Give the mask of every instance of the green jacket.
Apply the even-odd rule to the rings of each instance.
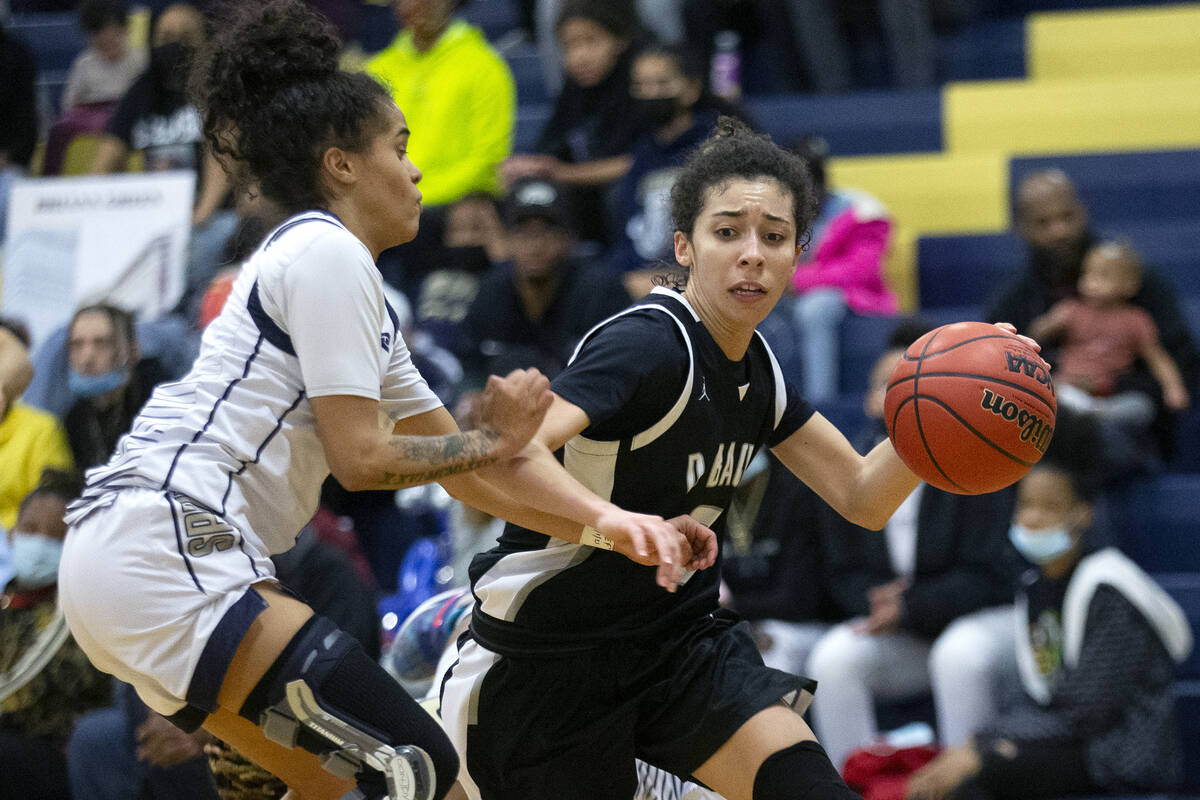
[[[409,156],[424,175],[420,186],[426,205],[446,205],[473,191],[497,192],[499,186],[497,167],[511,152],[515,112],[515,84],[509,67],[490,46],[479,29],[460,20],[453,21],[431,49],[423,53],[416,52],[410,31],[401,31],[394,42],[367,62],[365,69],[388,86],[398,107],[405,115],[410,129]]]

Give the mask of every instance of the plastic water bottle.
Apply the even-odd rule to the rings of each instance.
[[[737,100],[741,94],[740,71],[741,73],[740,35],[734,30],[723,30],[714,35],[714,51],[711,64],[710,83],[712,91],[715,95],[730,100]]]

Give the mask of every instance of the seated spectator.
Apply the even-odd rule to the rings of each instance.
[[[1077,297],[1083,257],[1097,238],[1089,227],[1087,213],[1069,177],[1059,169],[1034,172],[1021,180],[1017,188],[1014,215],[1017,232],[1029,246],[1029,265],[992,299],[986,311],[985,319],[1011,322],[1022,332],[1060,300]],[[1200,370],[1200,355],[1179,304],[1177,292],[1170,282],[1150,266],[1144,267],[1139,288],[1130,301],[1148,312],[1155,324],[1162,347],[1180,369],[1185,387],[1194,387]],[[1118,390],[1137,388],[1155,399],[1154,440],[1162,456],[1169,456],[1173,442],[1173,416],[1165,411],[1159,384],[1140,360],[1134,369],[1117,379]],[[1058,355],[1051,346],[1042,353],[1051,364],[1058,364]]]
[[[511,261],[486,275],[463,324],[465,343],[462,358],[468,386],[480,387],[489,374],[495,374],[499,361],[508,369],[533,366],[552,378],[565,366],[580,338],[593,326],[628,305],[630,299],[619,278],[607,268],[572,257],[574,238],[564,196],[557,185],[536,178],[517,184],[508,199],[505,216],[505,236]]]
[[[85,469],[107,462],[121,436],[129,430],[133,419],[158,383],[167,380],[167,374],[157,359],[141,358],[131,314],[114,306],[99,303],[76,310],[68,328],[69,388],[77,398],[64,419],[67,435],[77,469]]]
[[[38,115],[35,90],[37,71],[36,63],[27,45],[6,29],[6,21],[0,18],[0,117],[4,122],[0,126],[0,246],[5,242],[9,195],[14,182],[27,174],[36,147],[38,136]]]
[[[447,210],[444,218],[443,247],[437,263],[421,282],[416,292],[414,328],[420,334],[428,335],[439,346],[454,352],[462,351],[461,325],[478,291],[480,280],[494,266],[507,260],[507,251],[496,201],[491,195],[473,192],[454,202]]]
[[[802,251],[792,280],[796,295],[793,307],[795,324],[801,342],[805,397],[811,402],[826,402],[837,396],[839,385],[839,327],[847,311],[860,314],[895,314],[898,300],[883,278],[884,261],[890,242],[891,220],[887,210],[878,199],[858,190],[829,188],[826,177],[826,163],[830,149],[822,137],[809,135],[792,148],[804,159],[812,173],[821,207],[809,241]]]
[[[49,128],[41,168],[42,175],[56,175],[62,172],[67,151],[72,140],[82,135],[101,135],[105,129],[117,101],[144,71],[148,62],[145,48],[130,46],[128,38],[128,9],[124,0],[85,0],[79,7],[79,23],[88,38],[88,47],[76,57],[69,72],[62,100],[62,113]]]
[[[573,214],[580,224],[580,239],[607,244],[613,239],[606,223],[608,219],[606,193],[630,168],[633,143],[640,131],[630,94],[630,70],[633,46],[639,33],[635,15],[629,14],[622,3],[611,3],[606,0],[565,0],[554,27],[561,51],[567,81],[555,100],[554,111],[539,137],[533,153],[513,155],[501,166],[506,183],[510,185],[523,178],[538,177],[567,186]]]
[[[3,778],[0,796],[25,800],[56,800],[69,796],[64,746],[79,714],[108,703],[110,678],[96,670],[74,641],[56,604],[58,561],[67,526],[63,520],[67,504],[77,496],[82,486],[75,474],[47,470],[36,487],[22,499],[14,528],[7,535],[16,575],[0,593],[0,774]]]
[[[408,155],[424,172],[421,189],[426,206],[445,206],[472,192],[495,193],[499,188],[498,166],[511,153],[516,101],[515,83],[508,65],[489,44],[480,28],[452,17],[466,0],[428,0],[419,3],[397,0],[392,4],[402,29],[390,45],[367,62],[366,69],[389,87],[398,106],[403,110],[412,133],[408,145]]]
[[[190,297],[202,290],[219,268],[225,243],[237,226],[237,214],[230,206],[230,179],[204,144],[199,113],[186,96],[186,80],[195,52],[206,40],[206,23],[200,12],[193,6],[181,2],[165,8],[151,24],[149,67],[119,100],[100,143],[91,170],[94,175],[124,171],[130,152],[141,154],[145,171],[186,170],[196,173],[196,196],[191,219],[192,229],[185,282],[184,309],[190,305]]]
[[[944,745],[961,744],[990,714],[992,689],[997,677],[1015,669],[1012,653],[1012,594],[1021,565],[1006,538],[1014,496],[1010,490],[975,496],[950,494],[921,483],[894,513],[881,534],[856,527],[826,508],[818,521],[831,591],[844,616],[850,618],[826,633],[814,647],[806,669],[798,663],[792,670],[815,679],[820,687],[813,705],[814,728],[834,764],[840,767],[853,749],[870,744],[878,734],[875,700],[905,700],[933,692],[938,733]],[[882,417],[887,378],[904,349],[902,345],[885,353],[875,364],[863,406],[871,423],[861,446],[874,444],[885,436]]]
[[[128,9],[125,0],[85,0],[79,6],[79,23],[87,38],[88,47],[76,57],[71,66],[62,100],[64,111],[82,104],[106,103],[118,100],[146,68],[147,54],[143,49],[130,46],[128,36]]]
[[[564,0],[519,0],[521,35],[525,38],[536,42],[539,58],[542,62],[543,84],[550,95],[557,95],[563,84],[562,59],[555,31],[556,22],[561,12]],[[684,38],[682,11],[682,0],[609,0],[614,5],[619,5],[621,11],[631,18],[636,17],[641,25],[657,41],[671,45],[680,45]]]
[[[670,194],[675,176],[690,150],[710,134],[720,114],[738,114],[733,106],[706,91],[702,65],[681,48],[652,46],[641,50],[634,58],[630,90],[636,114],[649,129],[635,141],[630,169],[616,187],[616,225],[618,244],[614,259],[617,269],[625,274],[626,287],[631,297],[640,298],[652,288],[652,275],[661,270],[661,263],[674,264],[674,225],[670,215]]]
[[[1171,688],[1175,662],[1182,661],[1192,649],[1192,633],[1180,607],[1132,561],[1112,547],[1088,553],[1093,512],[1091,479],[1052,449],[1020,482],[1010,538],[1035,568],[1026,576],[1016,597],[1020,623],[1017,646],[1022,691],[968,742],[947,750],[911,777],[907,797],[911,800],[998,800],[1005,798],[1028,800],[1079,794],[1153,793],[1177,788],[1182,778],[1182,758]]]
[[[1190,407],[1190,397],[1177,365],[1162,346],[1153,319],[1145,309],[1130,302],[1140,289],[1142,268],[1139,256],[1127,243],[1103,242],[1091,246],[1084,257],[1078,287],[1078,297],[1061,300],[1030,323],[1029,334],[1044,342],[1061,344],[1054,374],[1059,405],[1096,417],[1105,430],[1105,447],[1110,466],[1145,460],[1141,450],[1156,412],[1153,397],[1136,387],[1120,390],[1119,383],[1140,357],[1159,386],[1164,407],[1177,412]]]
[[[23,350],[27,355],[28,339],[21,324],[0,318],[0,394],[4,399],[4,408],[0,410],[0,529],[9,530],[16,520],[19,504],[36,487],[45,468],[72,469],[72,458],[65,433],[57,418],[49,413],[25,404],[19,398],[30,379],[27,357],[20,357]]]

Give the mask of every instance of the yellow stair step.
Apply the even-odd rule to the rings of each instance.
[[[837,158],[830,160],[829,168],[831,185],[858,188],[876,196],[887,206],[898,226],[913,235],[1006,230],[1009,224],[1008,181],[1008,155],[999,151],[961,154],[946,153]]]
[[[1132,75],[1171,74],[1183,75],[1200,73],[1200,3],[1178,5],[1065,12],[1044,12],[1031,14],[1026,18],[1027,75],[1034,80],[1106,76],[1121,77]]]
[[[943,93],[944,140],[946,149],[953,152],[1000,151],[1015,155],[1190,148],[1200,146],[1200,74],[1192,76],[1161,76],[1050,81],[997,81],[948,84]]]

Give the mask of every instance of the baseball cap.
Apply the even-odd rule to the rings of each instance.
[[[569,230],[572,226],[566,199],[560,186],[546,179],[535,178],[518,181],[511,189],[505,203],[505,223],[511,227],[531,218],[540,218],[550,223]]]

